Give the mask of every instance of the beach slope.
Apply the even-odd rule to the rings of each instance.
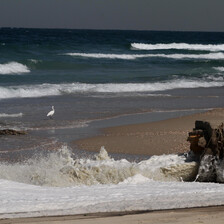
[[[69,216],[63,216],[32,218],[26,218],[12,219],[0,220],[0,224],[19,224],[23,223],[30,224],[61,224],[59,223],[68,224],[115,224],[113,223],[122,224],[140,224],[138,223],[156,224],[211,224],[209,223],[223,224],[223,220],[224,206],[219,206],[217,207],[196,208],[162,211],[147,212],[127,213],[110,213],[92,214]]]
[[[100,135],[80,140],[73,142],[81,149],[98,152],[103,145],[109,153],[123,153],[127,154],[152,155],[160,155],[165,154],[180,153],[184,152],[189,151],[189,143],[186,141],[188,136],[188,132],[194,128],[194,124],[196,120],[203,120],[210,121],[214,126],[218,126],[222,122],[224,121],[224,109],[216,109],[205,112],[161,121],[156,122],[137,124],[114,127],[103,129]]]

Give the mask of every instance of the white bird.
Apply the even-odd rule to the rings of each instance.
[[[55,113],[54,106],[52,106],[52,110],[46,115],[49,116],[51,119],[54,114]]]

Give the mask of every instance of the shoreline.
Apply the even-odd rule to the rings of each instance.
[[[146,155],[148,156],[157,155],[179,153],[183,153],[189,150],[189,143],[187,142],[188,132],[194,128],[194,124],[196,120],[205,120],[211,122],[212,125],[217,126],[224,121],[224,108],[218,108],[203,112],[191,114],[169,119],[151,122],[142,123],[125,125],[118,126],[105,128],[100,129],[100,133],[92,137],[75,140],[71,143],[79,149],[88,151],[93,152],[98,152],[103,145],[108,153],[115,153],[139,155]]]
[[[59,216],[39,217],[21,218],[7,219],[0,219],[0,224],[9,224],[7,223],[17,224],[22,223],[33,224],[42,223],[40,224],[56,223],[73,224],[71,223],[84,224],[111,224],[115,223],[122,224],[146,223],[153,224],[180,224],[199,223],[208,224],[212,223],[221,224],[223,223],[223,218],[224,206],[210,206],[208,207],[187,208],[181,209],[158,210],[152,211],[142,211],[120,212],[96,213],[91,214],[77,215],[67,215]]]
[[[121,144],[125,150],[129,150],[127,153],[136,153],[136,155],[145,152],[149,155],[155,150],[160,154],[180,153],[180,149],[177,149],[179,141],[185,140],[186,144],[187,132],[193,130],[195,119],[198,119],[210,121],[214,125],[219,125],[224,119],[224,108],[220,108],[209,111],[160,121],[146,123],[127,125],[103,129],[102,135],[82,140],[79,140],[89,144],[93,141],[97,142],[94,146],[101,143],[99,138],[112,145],[112,143]],[[123,210],[126,212],[110,213],[112,212],[100,213],[95,213],[89,214],[88,212],[83,215],[70,215],[26,218],[0,219],[0,224],[13,223],[28,223],[32,224],[37,223],[68,223],[66,224],[75,223],[90,223],[94,224],[107,223],[126,223],[128,224],[146,222],[156,224],[168,223],[173,224],[178,223],[187,224],[196,221],[200,223],[210,223],[215,221],[215,223],[220,224],[223,222],[223,215],[224,207],[221,202],[221,206],[203,207],[178,209],[158,210],[151,211],[151,208],[144,211],[132,211],[128,212],[129,209]],[[145,146],[145,142],[155,147],[150,150],[141,151]],[[133,147],[140,146],[137,150],[130,152],[130,148],[133,144]],[[216,205],[217,195],[211,196],[212,197]],[[171,152],[171,146],[174,146],[177,151]],[[109,153],[114,153],[111,149],[105,146]],[[209,205],[205,200],[201,205],[204,206]],[[166,144],[164,149],[164,141],[160,140],[165,138]],[[157,139],[154,143],[149,141]],[[202,194],[201,198],[205,198]],[[120,139],[118,142],[116,138]],[[183,147],[185,145],[181,143]],[[177,201],[173,201],[174,204]]]

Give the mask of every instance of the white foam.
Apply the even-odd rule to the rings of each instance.
[[[224,67],[214,67],[215,70],[222,72],[224,72]]]
[[[129,177],[122,182],[118,183],[121,184],[137,184],[146,182],[150,182],[153,181],[153,180],[146,177],[140,174],[137,174],[131,177]]]
[[[224,81],[224,76],[223,75],[219,75],[215,74],[217,75],[209,75],[206,77],[209,81],[209,79],[212,81],[220,81],[220,82]]]
[[[181,59],[199,59],[216,60],[224,60],[224,53],[219,52],[219,53],[200,54],[160,54],[150,55],[150,57],[160,57],[164,58]]]
[[[93,58],[97,58],[102,59],[100,58],[107,59],[118,59],[129,60],[133,60],[137,58],[137,57],[141,57],[141,55],[123,54],[110,54],[94,53],[67,53],[66,55],[81,57]],[[144,57],[143,54],[142,57]]]
[[[224,189],[221,184],[209,183],[183,182],[177,181],[182,173],[186,174],[186,170],[190,175],[190,170],[195,167],[195,163],[186,163],[184,156],[171,155],[155,156],[140,163],[131,163],[124,159],[116,161],[109,157],[104,148],[95,159],[82,159],[76,160],[72,159],[70,152],[65,147],[59,152],[53,152],[47,159],[45,155],[39,159],[30,160],[26,163],[14,164],[8,164],[0,163],[0,218],[30,217],[35,216],[48,216],[61,215],[84,214],[102,212],[140,211],[181,208],[222,205],[224,204]],[[31,184],[58,186],[68,186],[62,187],[35,186]],[[168,181],[172,175],[175,181]],[[155,177],[160,179],[160,181],[155,181]],[[82,183],[81,187],[76,183]],[[91,186],[82,185],[84,183]],[[190,164],[187,169],[187,164]]]
[[[23,113],[12,114],[0,113],[0,118],[13,117],[22,117],[23,115]]]
[[[84,185],[107,184],[117,184],[121,182],[137,183],[154,180],[167,181],[171,180],[178,181],[181,179],[187,180],[192,179],[192,175],[194,176],[195,169],[197,166],[194,162],[188,163],[188,169],[186,169],[185,158],[184,156],[171,155],[155,156],[139,163],[129,162],[125,159],[115,160],[109,157],[105,149],[102,147],[100,153],[93,159],[73,159],[70,151],[64,146],[59,150],[41,158],[33,158],[21,164],[21,163],[10,164],[0,163],[0,179],[5,179],[13,181],[44,186],[71,186]],[[170,168],[169,171],[163,168]]]
[[[198,54],[111,54],[91,53],[70,53],[66,54],[68,55],[76,57],[92,58],[105,59],[116,59],[129,60],[133,60],[143,58],[162,58],[179,59],[198,59],[217,60],[224,60],[224,53],[218,52],[218,53]]]
[[[21,98],[40,97],[47,96],[60,95],[60,85],[48,84],[44,84],[40,85],[35,85],[19,86],[1,87],[0,88],[0,97],[1,99],[14,98]]]
[[[221,162],[217,164],[216,162],[215,166],[216,165],[215,169],[216,168],[217,181],[220,182],[224,183],[224,160],[221,161]]]
[[[118,83],[96,84],[77,83],[65,84],[52,84],[30,85],[18,86],[0,87],[0,99],[14,98],[37,97],[51,96],[67,94],[100,93],[137,93],[135,94],[146,92],[152,93],[152,92],[183,88],[197,88],[220,87],[224,86],[223,78],[221,77],[210,76],[206,76],[202,79],[178,79],[170,81],[163,82],[145,83]]]
[[[224,51],[224,44],[220,44],[216,45],[209,44],[205,45],[201,44],[195,44],[179,43],[175,43],[161,44],[163,43],[155,44],[136,43],[132,43],[131,46],[131,47],[135,49],[146,50],[167,50],[172,49],[185,50],[189,50],[208,51]]]
[[[52,216],[97,213],[100,212],[116,212],[139,211],[149,211],[166,209],[185,208],[222,205],[224,204],[224,190],[223,186],[219,184],[205,183],[169,182],[146,182],[137,184],[103,185],[72,187],[63,188],[41,187],[18,183],[4,180],[0,180],[0,218],[32,217],[39,216]]]
[[[29,73],[30,71],[27,66],[17,62],[9,62],[11,63],[1,64],[0,65],[0,74],[4,75],[9,74],[14,74]]]

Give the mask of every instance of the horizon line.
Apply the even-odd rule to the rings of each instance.
[[[31,29],[48,30],[77,30],[96,31],[131,31],[148,32],[194,32],[211,33],[224,33],[224,31],[209,31],[203,30],[199,31],[195,30],[163,30],[147,29],[149,30],[143,29],[112,29],[114,28],[109,29],[105,29],[97,28],[99,29],[91,28],[55,28],[51,27],[47,28],[37,27],[12,27],[2,26],[0,29]]]

